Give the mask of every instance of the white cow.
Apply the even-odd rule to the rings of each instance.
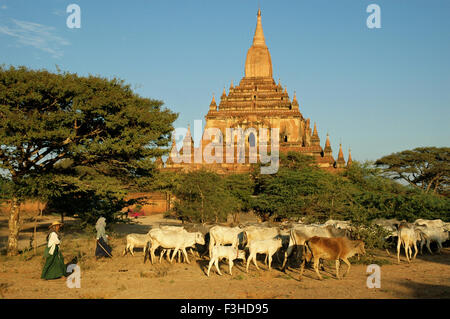
[[[146,234],[139,234],[133,233],[127,235],[126,238],[127,243],[123,253],[123,255],[126,255],[129,251],[133,257],[134,256],[133,252],[134,248],[144,248],[144,255],[145,253],[145,248],[147,243],[150,237]]]
[[[173,254],[170,260],[171,263],[178,249],[182,251],[184,256],[187,263],[191,263],[190,262],[186,252],[186,247],[191,247],[196,244],[204,245],[205,243],[203,235],[199,232],[192,233],[186,232],[182,232],[175,230],[166,230],[158,228],[149,231],[150,241],[150,252],[152,265],[155,258],[154,251],[160,246],[166,249],[173,249]]]
[[[449,231],[448,231],[443,227],[434,227],[420,226],[416,226],[416,228],[421,230],[425,235],[421,240],[420,245],[420,250],[421,256],[423,253],[423,247],[426,242],[426,246],[431,255],[432,254],[433,254],[430,247],[430,243],[432,242],[436,242],[438,246],[438,251],[437,251],[440,255],[442,247],[442,243],[448,240],[449,240]]]
[[[398,226],[401,222],[396,219],[387,219],[380,218],[373,220],[372,223],[381,227],[386,230],[389,234],[384,238],[387,239],[390,237],[396,237],[398,234],[397,230]]]
[[[349,231],[354,231],[354,227],[351,225],[351,221],[334,220],[330,219],[325,222],[324,225],[330,225],[335,227],[335,228],[348,230]]]
[[[217,245],[224,245],[231,244],[232,247],[237,248],[239,244],[239,237],[243,230],[239,227],[229,227],[217,225],[211,228],[209,232],[210,236],[209,247],[209,255],[211,259],[211,256],[213,247]]]
[[[246,242],[246,247],[249,247],[250,243],[255,240],[260,240],[271,239],[279,235],[280,235],[280,230],[276,227],[264,227],[254,226],[250,226],[245,228],[244,233],[244,239]]]
[[[400,263],[400,253],[401,245],[403,244],[407,261],[410,263],[412,259],[415,259],[418,252],[417,242],[422,240],[425,237],[423,233],[419,228],[412,224],[403,222],[398,226],[398,232],[397,253],[398,263]],[[415,251],[413,258],[412,256],[412,246],[414,247]]]
[[[444,227],[444,225],[447,224],[440,219],[431,220],[423,219],[418,219],[413,223],[416,225],[423,225],[429,227]]]
[[[258,271],[259,269],[256,258],[257,254],[267,254],[268,258],[269,272],[271,269],[272,257],[282,246],[282,238],[271,238],[273,239],[258,240],[254,240],[250,242],[248,247],[250,254],[247,260],[246,269],[247,274],[248,272],[248,267],[252,259]]]
[[[212,248],[211,253],[210,260],[207,272],[207,276],[209,277],[211,267],[214,264],[219,274],[222,275],[218,264],[221,259],[227,259],[229,264],[229,271],[231,276],[232,273],[233,260],[237,259],[241,259],[245,261],[245,253],[243,250],[239,250],[237,247],[229,246],[225,246],[217,245]]]

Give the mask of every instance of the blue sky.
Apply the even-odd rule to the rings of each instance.
[[[390,153],[422,146],[450,146],[450,1],[378,0],[294,0],[290,1],[246,0],[134,1],[50,0],[46,1],[0,0],[0,64],[55,70],[57,64],[62,70],[84,75],[93,74],[110,78],[119,77],[131,84],[140,95],[163,100],[166,106],[179,114],[175,127],[186,127],[206,115],[214,91],[217,101],[225,85],[227,91],[232,79],[236,85],[243,76],[246,53],[251,44],[255,28],[258,2],[261,6],[264,34],[271,54],[274,79],[286,87],[291,98],[295,89],[303,116],[317,123],[322,146],[329,131],[334,156],[337,156],[340,141],[346,158],[350,146],[354,160],[373,160]],[[367,7],[372,2],[381,7],[381,29],[370,29],[366,27]],[[73,2],[81,7],[81,29],[68,29],[66,8]]]

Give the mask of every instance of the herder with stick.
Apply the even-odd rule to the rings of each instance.
[[[108,244],[108,234],[107,236],[105,230],[106,224],[106,220],[104,217],[100,217],[97,222],[95,228],[96,226],[97,234],[97,241],[96,250],[95,252],[96,258],[105,257],[112,257],[111,253],[112,249],[111,248]]]
[[[60,240],[58,234],[63,224],[55,220],[49,227],[49,233],[47,237],[47,246],[44,252],[44,257],[46,258],[44,267],[42,271],[41,278],[46,280],[57,279],[63,276],[67,275],[63,256],[60,250]]]

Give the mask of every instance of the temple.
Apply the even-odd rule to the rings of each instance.
[[[179,151],[173,138],[172,149],[165,165],[159,160],[159,166],[169,170],[176,170],[189,171],[207,167],[219,173],[245,172],[249,170],[251,163],[255,162],[249,149],[258,147],[262,141],[270,145],[271,135],[263,136],[259,135],[261,128],[272,129],[278,129],[279,152],[297,151],[309,155],[314,156],[319,167],[329,170],[338,170],[346,167],[341,144],[337,161],[333,158],[329,135],[327,134],[324,148],[321,147],[316,122],[312,130],[310,119],[304,118],[299,108],[299,104],[295,91],[292,100],[287,92],[287,87],[283,88],[279,80],[277,84],[273,79],[272,64],[270,53],[265,41],[261,18],[261,10],[257,12],[257,22],[252,44],[247,53],[245,65],[245,74],[238,85],[234,86],[232,81],[227,94],[225,87],[217,105],[214,94],[209,106],[209,110],[205,117],[206,123],[201,142],[198,147],[194,147],[190,127],[184,138],[182,147]],[[215,146],[223,146],[223,152],[218,154],[214,148],[211,153],[216,161],[212,162],[204,158],[203,154],[213,140]],[[244,141],[240,141],[236,134],[237,129],[245,130]],[[211,137],[207,131],[216,128],[221,132]],[[238,143],[245,143],[244,153],[238,147]],[[235,135],[227,136],[231,128]],[[351,154],[348,160],[351,164]],[[229,158],[235,159],[230,162]]]

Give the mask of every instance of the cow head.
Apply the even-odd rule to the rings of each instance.
[[[365,255],[366,253],[365,249],[365,245],[363,241],[362,240],[358,240],[356,246],[356,253],[359,255]]]
[[[198,232],[196,232],[195,235],[196,243],[201,245],[205,245],[205,241],[203,236],[202,233]]]

